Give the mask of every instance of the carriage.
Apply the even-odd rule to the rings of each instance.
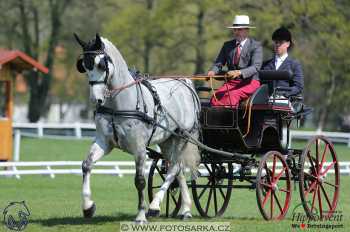
[[[223,215],[228,206],[233,189],[248,189],[256,191],[257,204],[263,218],[267,220],[279,220],[285,218],[291,202],[292,188],[293,181],[294,187],[299,186],[300,199],[306,214],[309,218],[322,217],[330,217],[336,209],[338,200],[340,181],[338,160],[332,143],[325,136],[317,135],[310,139],[303,149],[290,148],[290,129],[293,124],[299,125],[300,120],[313,110],[304,105],[302,96],[295,96],[287,98],[282,96],[284,89],[274,85],[276,80],[289,80],[289,73],[280,71],[260,71],[259,75],[262,85],[249,99],[241,103],[237,109],[226,107],[209,107],[208,98],[201,98],[202,109],[200,118],[201,130],[200,141],[211,149],[201,149],[201,163],[198,177],[187,184],[192,190],[192,194],[195,205],[200,215],[204,217],[215,217]],[[161,181],[164,181],[167,170],[168,164],[163,158],[162,154],[148,147],[148,155],[152,160],[148,178],[148,194],[150,203],[153,198],[153,194],[159,190]],[[176,179],[171,185],[166,194],[165,209],[165,217],[176,217],[181,205],[181,198]],[[210,92],[212,88],[204,87],[198,87],[197,92]]]

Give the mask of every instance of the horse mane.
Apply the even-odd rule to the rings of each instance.
[[[113,44],[113,43],[108,40],[108,39],[101,37],[101,39],[105,46],[105,51],[110,57],[111,58],[116,70],[118,70],[118,76],[123,75],[130,75],[129,70],[128,72],[128,67],[124,59],[119,51]]]

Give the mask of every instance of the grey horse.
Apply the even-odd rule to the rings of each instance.
[[[180,217],[185,218],[191,217],[191,200],[185,177],[185,170],[191,170],[194,174],[200,162],[200,155],[197,146],[185,139],[178,132],[184,131],[191,134],[194,138],[198,138],[198,123],[200,108],[198,97],[190,80],[166,79],[151,80],[142,83],[135,80],[130,74],[126,63],[117,48],[108,40],[99,36],[88,42],[84,42],[75,34],[76,39],[83,49],[82,55],[77,62],[77,68],[79,72],[87,74],[90,86],[90,99],[96,106],[95,122],[96,126],[96,137],[85,160],[82,164],[83,177],[82,196],[83,200],[82,205],[84,217],[92,217],[96,209],[96,205],[91,198],[90,178],[93,164],[102,157],[110,152],[114,148],[118,148],[129,153],[134,156],[136,169],[135,184],[138,194],[138,211],[135,222],[142,224],[147,222],[146,215],[146,204],[144,191],[145,187],[145,164],[148,146],[157,144],[170,164],[166,178],[159,192],[157,192],[149,206],[148,216],[154,216],[159,215],[161,203],[165,193],[176,177],[178,181],[182,197],[181,202]]]

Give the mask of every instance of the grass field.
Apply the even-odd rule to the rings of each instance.
[[[29,224],[25,231],[119,231],[119,221],[133,221],[136,212],[137,196],[132,175],[121,178],[115,176],[99,175],[92,176],[92,184],[93,198],[97,205],[97,212],[92,220],[83,220],[80,206],[81,202],[81,177],[74,175],[57,175],[55,179],[51,179],[47,176],[24,176],[19,180],[12,178],[0,178],[0,213],[6,207],[9,202],[25,200],[31,212]],[[229,207],[221,218],[207,219],[201,218],[194,207],[192,211],[194,215],[193,221],[205,222],[210,221],[215,222],[219,221],[230,222],[232,231],[292,231],[301,229],[292,229],[291,212],[294,207],[300,203],[298,189],[292,192],[293,200],[286,220],[278,222],[267,222],[263,220],[257,208],[255,191],[245,190],[233,190]],[[21,161],[67,160],[84,160],[91,141],[81,140],[65,140],[31,139],[22,139],[21,150]],[[340,230],[326,230],[306,229],[310,231],[350,231],[350,176],[341,176],[341,190],[338,210],[342,211],[344,228]],[[115,151],[102,160],[132,160],[132,156]],[[350,160],[350,150],[345,146],[336,146],[336,150],[340,160]],[[175,219],[157,218],[149,221],[170,221]],[[293,147],[303,147],[304,143],[293,144]],[[8,231],[5,226],[1,226],[0,231]]]

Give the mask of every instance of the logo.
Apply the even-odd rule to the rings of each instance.
[[[3,214],[3,219],[5,224],[8,229],[17,231],[21,231],[25,229],[28,224],[28,216],[30,216],[30,212],[24,201],[20,201],[22,202],[12,202],[4,209]]]
[[[324,229],[333,230],[341,228],[345,228],[344,227],[343,223],[342,225],[343,215],[341,211],[335,211],[331,212],[327,211],[322,211],[322,215],[315,207],[314,211],[310,217],[308,217],[304,210],[303,206],[304,205],[300,204],[296,206],[295,207],[292,212],[292,223],[291,225],[293,229],[305,230],[308,229]],[[307,206],[310,208],[312,207],[311,202],[306,202]],[[320,216],[323,215],[322,217]]]

